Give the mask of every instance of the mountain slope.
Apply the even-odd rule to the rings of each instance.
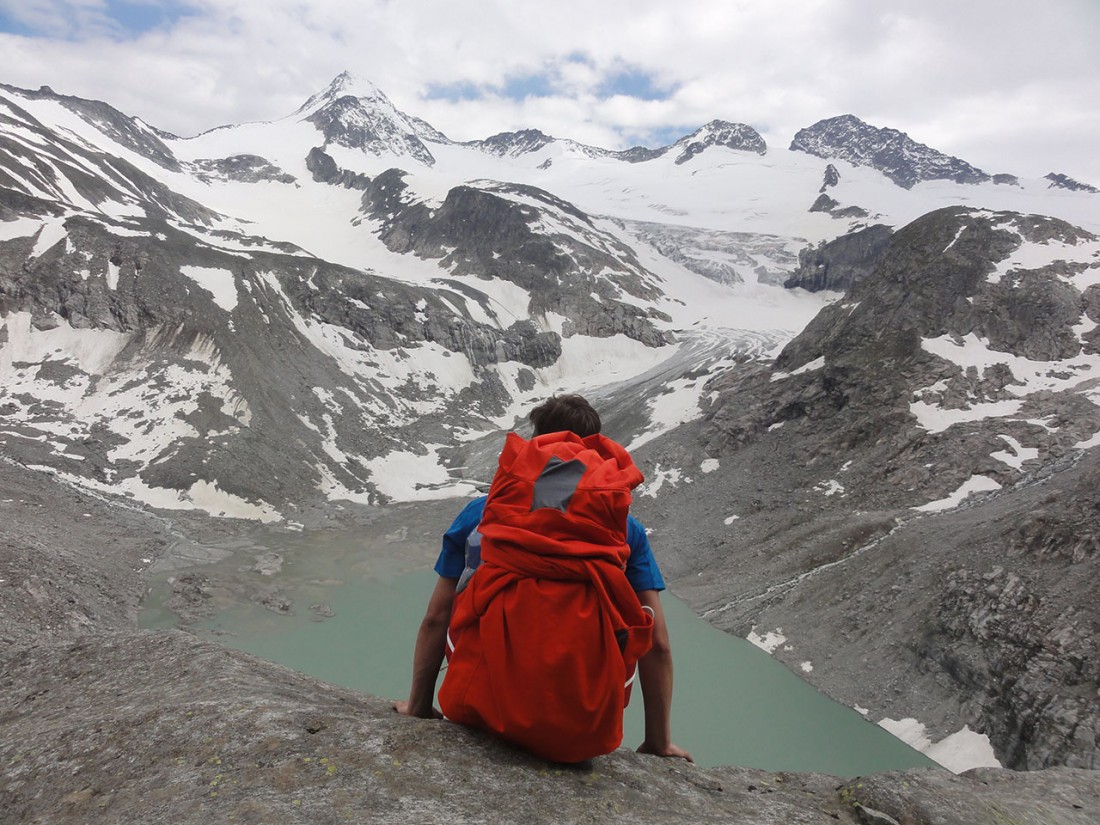
[[[786,639],[778,655],[843,701],[894,718],[916,715],[941,737],[965,727],[987,734],[1006,765],[1022,769],[1062,763],[1095,768],[1099,754],[1089,735],[1100,717],[1096,689],[1100,676],[1087,652],[1100,629],[1097,522],[1095,445],[1100,444],[1100,354],[1096,298],[1100,283],[1100,239],[1065,223],[1033,216],[950,208],[931,213],[896,233],[876,267],[786,346],[773,365],[745,366],[707,384],[707,419],[645,457],[676,477],[693,479],[661,497],[662,529],[676,538],[677,587],[706,617],[739,634],[774,632]],[[710,473],[693,470],[710,460]]]

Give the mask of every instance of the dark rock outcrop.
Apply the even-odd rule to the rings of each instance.
[[[823,175],[823,182],[819,192],[824,193],[829,187],[834,187],[839,183],[840,179],[839,172],[834,165],[830,163],[827,166]]]
[[[465,145],[477,148],[489,154],[502,157],[506,156],[513,157],[537,151],[554,142],[553,138],[536,129],[529,129],[520,131],[499,133],[483,140],[471,142]]]
[[[1052,172],[1044,176],[1044,179],[1051,181],[1050,188],[1059,188],[1071,191],[1094,193],[1100,193],[1100,189],[1090,185],[1078,181],[1066,175]]]
[[[217,159],[201,159],[194,162],[196,167],[206,173],[203,177],[215,176],[234,181],[248,183],[267,181],[289,184],[295,183],[296,179],[265,159],[255,155],[246,154]]]
[[[370,185],[370,178],[362,173],[354,173],[339,167],[335,160],[320,147],[312,147],[306,158],[306,167],[311,173],[314,180],[351,189],[364,190]]]
[[[892,228],[884,225],[876,225],[841,236],[833,241],[804,249],[799,253],[799,267],[783,285],[787,288],[802,288],[812,292],[824,290],[844,292],[871,273],[882,259],[893,233]]]
[[[869,213],[860,206],[854,206],[841,207],[840,202],[822,192],[810,207],[808,212],[824,212],[837,219],[860,219],[868,217]]]
[[[394,152],[400,155],[408,155],[429,166],[434,165],[435,159],[427,147],[414,132],[404,130],[398,122],[363,105],[358,97],[347,95],[336,99],[307,117],[325,137],[326,144],[333,143],[353,149],[359,149],[379,155],[385,152]]]

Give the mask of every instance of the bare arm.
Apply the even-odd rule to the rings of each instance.
[[[642,606],[652,608],[654,619],[652,648],[638,663],[638,674],[643,694],[645,727],[645,740],[637,752],[669,757],[677,757],[693,761],[689,753],[672,742],[670,717],[673,682],[673,668],[668,630],[658,591],[646,590],[637,593]]]
[[[456,579],[440,577],[434,589],[418,632],[413,659],[413,677],[408,700],[394,702],[393,707],[400,714],[424,718],[441,717],[434,707],[435,686],[445,652],[446,639],[457,582]]]

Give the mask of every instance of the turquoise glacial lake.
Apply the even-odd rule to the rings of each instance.
[[[266,536],[263,547],[284,556],[283,570],[265,578],[243,566],[239,557],[193,571],[216,577],[219,569],[279,587],[280,595],[293,600],[292,615],[278,614],[254,603],[231,604],[207,621],[190,626],[193,632],[330,682],[383,697],[403,698],[408,691],[415,634],[436,578],[430,567],[432,551],[418,551],[412,561],[406,552],[401,563],[377,562],[378,545],[367,555],[350,546],[347,538],[314,539],[308,535]],[[845,777],[936,764],[850,708],[831,700],[751,643],[721,632],[697,616],[682,602],[667,591],[662,598],[671,634],[675,667],[675,685],[672,715],[674,741],[691,752],[700,766],[739,765],[778,771],[818,771]],[[144,628],[176,627],[176,618],[162,607],[167,591],[166,574],[152,584],[142,619]],[[636,747],[643,739],[642,694],[636,687],[626,717],[624,746]],[[309,606],[323,603],[332,617],[322,618]]]

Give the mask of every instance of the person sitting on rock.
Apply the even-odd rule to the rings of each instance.
[[[510,432],[489,494],[469,502],[444,535],[435,569],[439,576],[417,635],[409,697],[392,705],[400,714],[425,718],[444,716],[432,705],[436,682],[445,655],[450,662],[438,697],[447,719],[486,730],[554,762],[578,762],[616,749],[622,741],[622,713],[636,672],[644,695],[645,738],[637,752],[693,760],[689,753],[672,742],[670,719],[673,672],[668,630],[658,593],[666,587],[641,523],[628,514],[630,492],[643,478],[624,449],[601,434],[600,416],[582,396],[552,397],[529,413],[535,431],[529,442]]]

